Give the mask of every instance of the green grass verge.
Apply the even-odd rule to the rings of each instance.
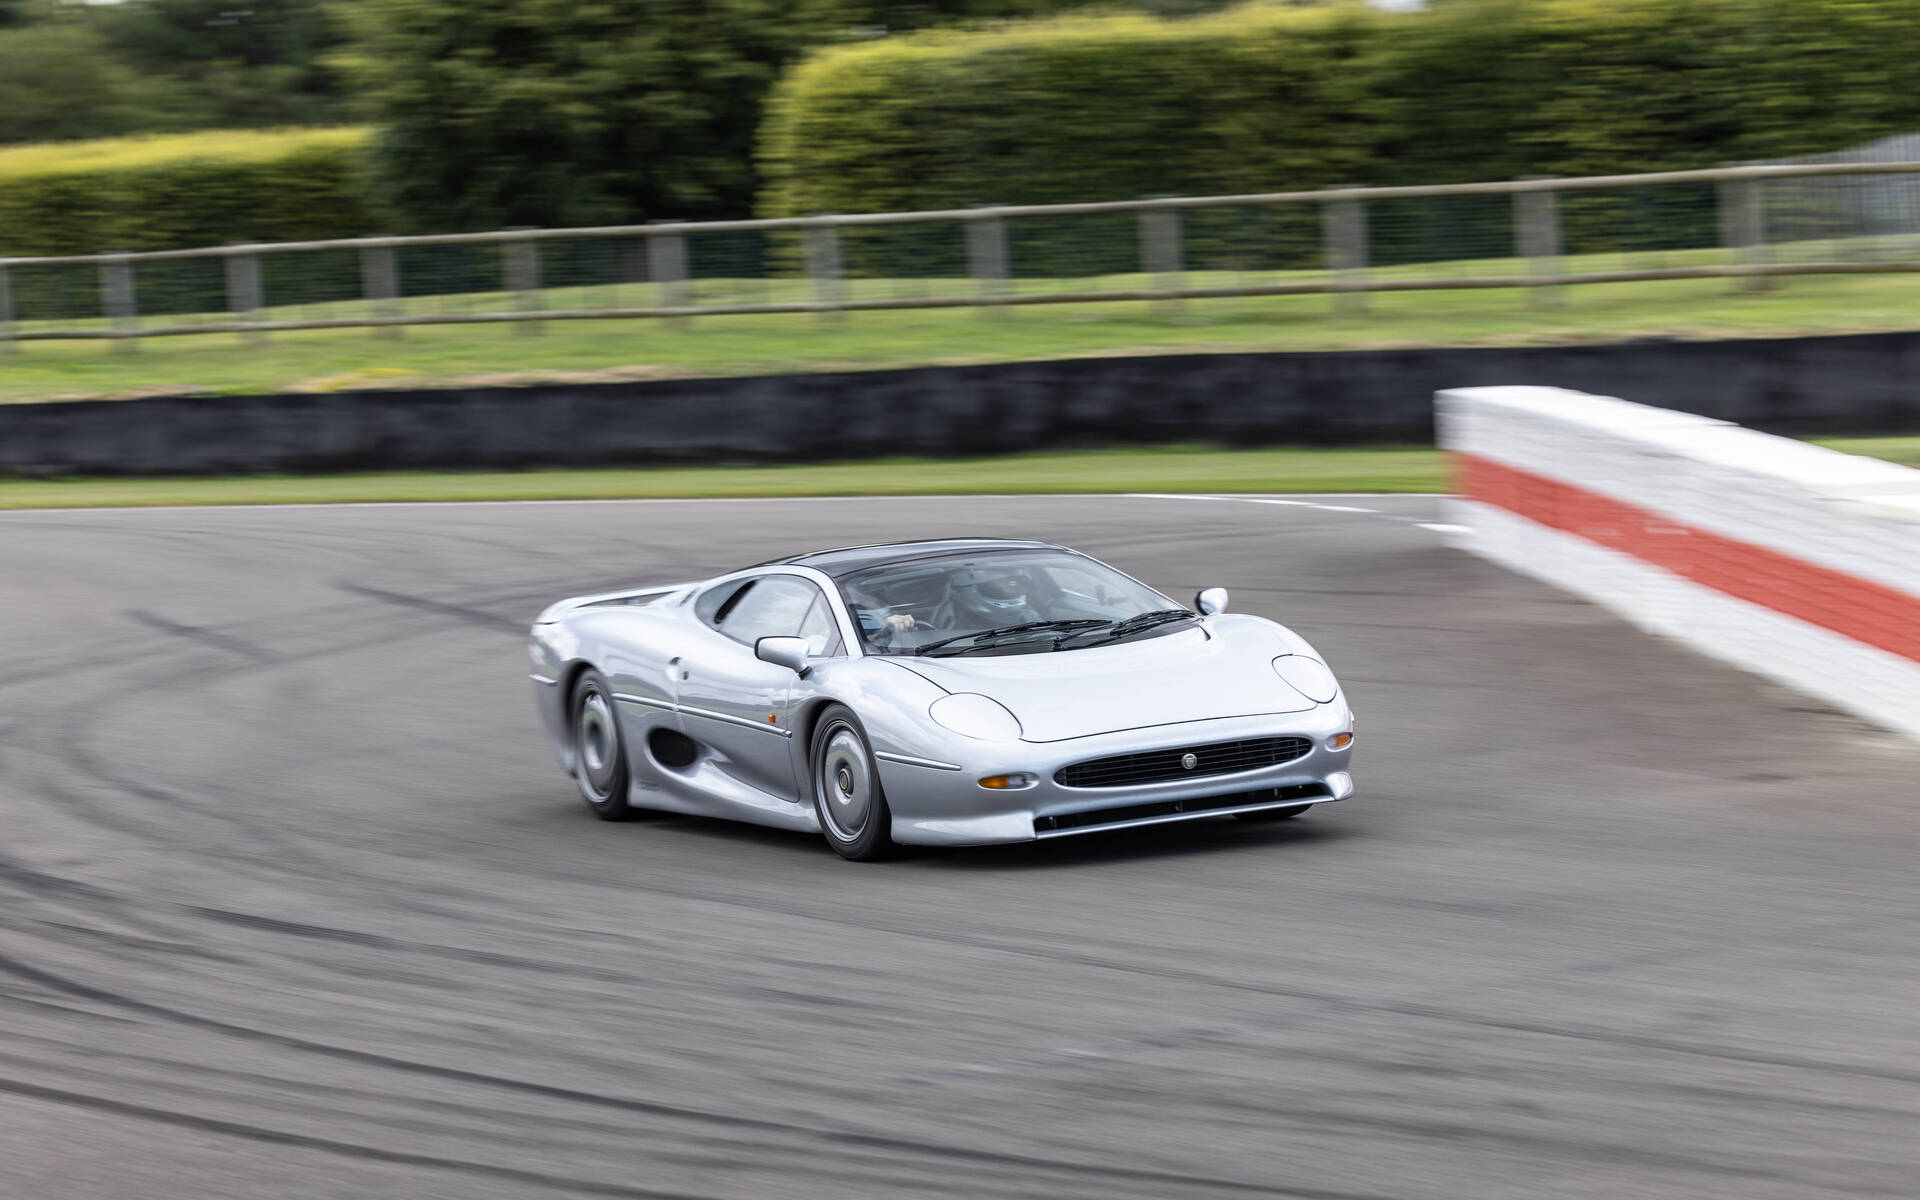
[[[1216,449],[1170,446],[1166,448],[1041,453],[963,460],[892,459],[835,464],[497,472],[403,473],[202,478],[32,480],[0,477],[0,509],[420,501],[443,502],[498,500],[1006,494],[1065,494],[1147,492],[1255,494],[1335,492],[1434,493],[1448,486],[1441,453],[1426,447]],[[1920,437],[1819,440],[1821,445],[1920,467]]]
[[[1237,451],[1177,448],[1030,454],[970,460],[897,459],[817,465],[528,471],[509,473],[400,473],[222,478],[0,480],[0,509],[124,506],[429,501],[854,495],[1161,492],[1432,492],[1444,489],[1440,454],[1429,448],[1310,449],[1284,448]]]
[[[1370,297],[1364,313],[1343,313],[1325,295],[1188,302],[1173,316],[1136,302],[1022,308],[993,316],[966,309],[855,313],[834,322],[806,314],[698,318],[684,329],[656,321],[549,321],[539,336],[520,336],[502,326],[411,327],[400,337],[377,337],[367,329],[276,334],[265,346],[246,345],[234,334],[155,339],[126,354],[103,342],[23,342],[0,360],[0,403],[170,393],[240,393],[633,378],[743,375],[997,362],[1094,355],[1560,343],[1650,337],[1715,338],[1920,329],[1920,276],[1792,277],[1770,292],[1738,292],[1725,280],[1596,285],[1566,291],[1558,307],[1534,308],[1523,289],[1382,294]],[[708,281],[700,285],[705,302],[804,294],[798,281]],[[627,285],[617,296],[608,289],[555,289],[547,305],[652,303],[651,285]],[[953,280],[855,280],[854,292],[944,292],[971,285]],[[497,296],[414,299],[414,310],[498,308]],[[1433,267],[1432,274],[1512,270],[1512,264],[1449,263]],[[1582,269],[1638,264],[1641,257],[1591,256],[1575,264]],[[1194,283],[1230,282],[1238,277],[1194,275]],[[1394,268],[1382,276],[1428,273],[1428,268]],[[338,317],[356,306],[343,303],[327,310]]]
[[[1813,439],[1819,444],[1848,453],[1880,458],[1911,467],[1920,468],[1920,436],[1908,437]]]

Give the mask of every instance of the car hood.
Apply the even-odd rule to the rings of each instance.
[[[1174,633],[1101,647],[1017,655],[893,659],[950,692],[985,694],[1011,711],[1021,723],[1024,741],[1048,742],[1172,723],[1308,710],[1316,705],[1282,681],[1271,667],[1272,658],[1291,651],[1276,627],[1209,624]]]

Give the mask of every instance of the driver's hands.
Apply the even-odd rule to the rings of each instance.
[[[883,630],[890,634],[911,631],[916,628],[915,618],[910,614],[890,614],[884,621],[882,626]]]

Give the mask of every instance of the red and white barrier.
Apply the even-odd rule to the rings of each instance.
[[[1468,529],[1460,544],[1496,562],[1590,598],[1641,626],[1895,728],[1920,737],[1920,471],[1752,431],[1726,422],[1553,388],[1501,387],[1445,390],[1436,396],[1440,440],[1455,473],[1454,522]]]

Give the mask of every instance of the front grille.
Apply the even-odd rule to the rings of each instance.
[[[1151,818],[1188,814],[1203,814],[1216,811],[1295,801],[1310,801],[1330,798],[1332,794],[1324,784],[1308,783],[1214,796],[1136,804],[1090,811],[1036,817],[1033,822],[1035,834],[1042,835],[1115,825]]]
[[[1289,762],[1308,754],[1313,742],[1301,736],[1274,736],[1113,756],[1071,764],[1056,771],[1053,779],[1062,786],[1080,788],[1114,787],[1241,772]],[[1190,754],[1197,760],[1191,769],[1182,764],[1185,757]]]

